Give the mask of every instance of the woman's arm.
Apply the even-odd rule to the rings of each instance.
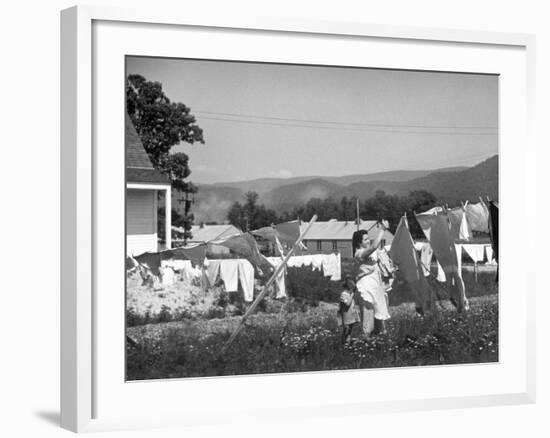
[[[384,230],[381,230],[380,232],[373,242],[368,244],[366,247],[358,249],[354,257],[359,261],[364,261],[379,247],[384,235]]]
[[[375,249],[379,247],[382,240],[384,236],[384,229],[382,229],[374,241],[372,245],[374,248]]]

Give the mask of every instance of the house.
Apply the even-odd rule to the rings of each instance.
[[[189,244],[201,243],[224,238],[237,234],[241,234],[241,230],[231,224],[211,225],[202,224],[200,225],[193,225],[191,231],[192,237],[186,242]],[[209,245],[208,249],[208,253],[217,255],[230,253],[229,249],[223,246],[217,245]],[[175,232],[182,234],[184,232],[183,228],[172,227]]]
[[[343,257],[352,257],[352,235],[358,229],[355,221],[337,221],[335,218],[328,221],[317,221],[312,226],[305,237],[304,243],[307,248],[305,252],[310,254],[339,252]],[[384,229],[383,245],[389,245],[393,239],[393,234],[376,221],[370,220],[364,221],[360,221],[359,229],[363,229],[368,231],[369,239],[374,240],[378,235],[380,230]],[[300,231],[303,232],[307,226],[307,222],[302,222],[300,226]]]
[[[159,192],[164,192],[165,200],[166,234],[166,248],[171,248],[171,233],[167,230],[171,230],[171,185],[169,179],[154,168],[130,118],[126,114],[125,127],[126,173],[126,249],[127,255],[137,255],[147,252],[155,252],[159,251],[157,228],[158,224],[157,211]]]

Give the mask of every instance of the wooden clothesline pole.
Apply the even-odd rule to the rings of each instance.
[[[317,221],[317,215],[314,215],[303,232],[300,235],[282,261],[276,268],[262,290],[240,320],[238,325],[231,335],[230,337],[223,347],[222,352],[224,352],[231,344],[235,339],[241,330],[246,320],[252,313],[267,293],[269,289],[279,275],[281,270],[285,268],[288,261],[304,238],[311,227]]]

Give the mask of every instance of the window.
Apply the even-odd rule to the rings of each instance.
[[[338,247],[337,242],[337,240],[333,240],[332,243],[332,249],[335,253],[336,252]]]
[[[322,249],[322,242],[321,240],[317,240],[316,243],[316,245],[317,251],[321,251]]]

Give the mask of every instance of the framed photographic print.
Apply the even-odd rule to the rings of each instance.
[[[199,424],[248,417],[331,415],[533,402],[534,398],[534,272],[528,267],[518,273],[514,253],[518,211],[534,220],[534,146],[530,131],[533,103],[533,36],[381,26],[371,24],[226,17],[76,6],[62,12],[62,427],[83,431]]]

